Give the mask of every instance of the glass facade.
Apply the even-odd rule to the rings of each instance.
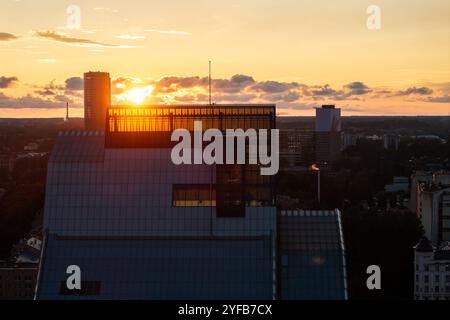
[[[309,300],[338,300],[347,299],[345,256],[342,229],[339,210],[330,211],[282,211],[279,217],[279,251],[280,295],[280,299]]]
[[[205,113],[212,123],[223,123],[223,129],[233,125],[230,119],[261,122],[268,130],[274,126],[274,107],[266,106],[175,107],[159,106],[150,108],[110,108],[108,112],[106,132],[63,132],[58,137],[48,166],[44,219],[44,229],[47,233],[38,287],[37,298],[44,299],[270,299],[276,297],[275,277],[276,210],[271,176],[260,176],[258,165],[174,165],[171,159],[170,133],[163,123],[168,119],[171,129],[186,125],[183,118],[204,120]],[[62,287],[68,276],[65,272],[68,265],[77,265],[81,268],[87,291],[71,292]],[[154,116],[159,127],[149,127]],[[222,113],[228,117],[217,116]]]
[[[109,126],[105,132],[63,132],[58,137],[48,166],[43,228],[46,232],[38,281],[37,299],[324,299],[346,299],[344,251],[339,211],[309,212],[287,211],[277,217],[273,176],[261,176],[259,165],[247,164],[223,165],[176,165],[171,161],[170,134],[159,127],[149,132],[147,117],[166,117],[172,129],[178,125],[171,113],[180,118],[188,117],[188,121],[206,116],[225,124],[222,129],[230,128],[242,121],[266,121],[267,129],[274,128],[274,108],[269,106],[235,106],[223,107],[186,106],[176,107],[167,106],[154,108],[110,108],[107,113],[115,112],[112,132]],[[71,265],[79,266],[82,273],[82,290],[68,290],[65,284],[67,277],[66,268]],[[123,123],[118,131],[115,122],[120,116]],[[231,118],[221,117],[220,113],[226,114]]]
[[[148,237],[144,238],[124,237],[119,239],[100,237],[60,237],[51,234],[48,239],[44,260],[44,267],[40,276],[39,299],[60,299],[67,300],[90,299],[149,299],[153,300],[170,299],[190,300],[201,299],[272,299],[272,241],[270,237],[231,238],[227,237],[214,238],[210,237]],[[68,290],[65,284],[67,266],[76,262],[82,270],[82,290]]]
[[[204,129],[215,128],[219,128],[236,129],[240,128],[245,130],[249,128],[258,129],[266,129],[274,127],[275,111],[275,105],[182,105],[164,106],[159,105],[155,106],[144,106],[132,108],[128,106],[115,106],[108,109],[106,123],[106,132],[170,132],[176,129],[182,128],[194,131],[194,121],[202,120]]]

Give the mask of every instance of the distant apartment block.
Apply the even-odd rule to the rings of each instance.
[[[359,140],[362,138],[360,134],[346,133],[343,132],[341,135],[342,142],[341,140],[342,150],[348,149],[347,148],[349,147],[356,146]]]
[[[340,157],[341,151],[341,109],[337,108],[333,105],[323,105],[322,107],[316,109],[315,130],[315,152],[316,162],[320,165],[325,166],[329,165]]]
[[[384,149],[393,150],[398,150],[400,145],[400,136],[392,134],[384,134],[383,137],[383,145]]]
[[[407,194],[409,190],[409,179],[408,177],[394,176],[393,179],[392,183],[386,185],[385,187],[385,191],[389,193],[393,193],[402,192]]]
[[[4,262],[0,262],[0,300],[31,300],[34,298],[36,282],[38,270],[38,263],[22,263]]]
[[[418,197],[419,203],[418,212],[425,230],[425,234],[434,244],[438,244],[444,241],[450,241],[450,187],[445,187],[434,185],[429,185],[425,184],[420,187],[419,195]]]
[[[302,167],[307,167],[315,162],[314,147],[314,132],[300,129],[286,129],[280,131],[280,161],[283,168]]]
[[[415,274],[414,285],[415,300],[450,300],[450,242],[444,242],[437,250],[425,236],[415,247],[415,262],[414,260]]]
[[[410,205],[410,209],[414,212],[421,221],[424,227],[426,236],[435,246],[444,241],[450,241],[450,174],[445,172],[437,172],[433,173],[423,172],[417,172],[411,176]]]
[[[106,110],[111,106],[111,83],[109,73],[103,72],[88,72],[84,74],[84,108],[85,130],[92,131],[104,131],[105,129]]]

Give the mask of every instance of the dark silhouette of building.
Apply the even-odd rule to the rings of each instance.
[[[326,166],[338,159],[341,153],[341,109],[337,108],[333,105],[324,105],[320,108],[316,109],[315,138],[315,149],[316,161],[318,165]]]
[[[176,142],[171,139],[174,130],[185,129],[190,133],[195,132],[195,121],[202,121],[202,129],[217,129],[226,134],[228,129],[272,130],[276,128],[276,105],[166,105],[165,106],[113,107],[107,109],[105,132],[66,132],[59,134],[49,162],[44,217],[45,236],[36,295],[37,299],[246,299],[346,299],[345,270],[339,212],[287,212],[277,218],[275,177],[260,175],[260,165],[251,163],[175,164],[170,157]],[[81,289],[71,290],[67,287],[67,266],[78,265],[81,272]],[[235,144],[233,154],[238,150]]]
[[[38,270],[38,263],[20,263],[0,262],[0,300],[29,300],[33,299],[34,295]]]
[[[105,129],[106,110],[111,106],[111,87],[109,73],[103,72],[88,72],[84,74],[84,108],[85,130],[94,131],[104,131]]]

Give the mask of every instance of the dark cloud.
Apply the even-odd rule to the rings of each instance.
[[[290,91],[286,93],[262,95],[264,96],[260,97],[267,101],[276,102],[278,101],[283,102],[293,102],[298,100],[301,96],[298,92],[294,91]]]
[[[18,36],[16,36],[12,34],[8,33],[0,32],[0,41],[9,41],[18,39]]]
[[[293,82],[289,83],[273,81],[264,81],[258,83],[251,88],[256,91],[260,91],[268,93],[279,93],[284,92],[291,89],[298,88],[300,84]]]
[[[1,76],[0,79],[0,88],[4,89],[5,88],[9,88],[13,86],[14,84],[18,82],[18,78],[16,77],[9,77]]]
[[[61,91],[65,90],[65,86],[58,84],[57,84],[55,79],[54,79],[47,84],[41,87],[37,87],[38,89],[39,90],[35,90],[35,93],[41,96],[47,97],[49,96],[53,96],[57,95],[59,91]]]
[[[254,83],[255,81],[253,77],[247,75],[237,74],[233,76],[232,75],[231,82],[234,83],[238,83],[245,84]]]
[[[315,86],[308,88],[304,89],[304,94],[308,96],[325,97],[329,96],[332,97],[343,93],[333,89],[332,89],[330,85],[327,84],[323,86]]]
[[[394,96],[398,96],[417,95],[429,95],[433,93],[433,90],[427,87],[410,87],[409,89],[397,91],[394,95]]]
[[[170,76],[166,76],[150,83],[155,87],[155,92],[159,92],[168,93],[173,92],[179,89],[187,89],[197,87],[201,87],[205,88],[209,86],[209,81],[208,77],[204,77],[192,76],[188,77]],[[212,79],[211,83],[214,91],[225,93],[238,93],[256,82],[251,76],[237,74],[228,79]]]
[[[74,102],[73,99],[72,100],[69,96],[63,95],[56,95],[55,97],[55,101],[58,101],[64,103],[72,103]]]
[[[244,75],[235,75],[228,79],[213,79],[212,82],[212,86],[214,90],[217,90],[221,92],[232,93],[237,93],[243,90],[247,87],[255,83],[254,79],[252,77]]]
[[[105,43],[95,41],[87,39],[78,38],[72,37],[57,33],[53,31],[38,31],[34,34],[38,37],[47,39],[59,42],[75,45],[81,46],[96,47],[100,47],[119,48],[132,47],[130,46],[123,46]]]
[[[11,108],[15,109],[26,108],[37,108],[50,109],[63,108],[65,105],[65,101],[62,101],[62,98],[60,96],[57,100],[53,100],[49,98],[33,97],[35,96],[28,95],[21,97],[16,98],[7,96],[0,92],[0,108]],[[75,107],[82,107],[78,103],[72,106]]]
[[[42,96],[51,96],[56,95],[56,92],[53,91],[49,89],[43,89],[41,90],[36,90],[35,93]]]
[[[429,102],[438,103],[450,103],[450,95],[446,95],[444,96],[428,97],[425,101]]]
[[[254,94],[224,94],[226,95],[213,96],[214,101],[217,102],[243,102],[249,102],[257,98],[258,97]]]
[[[362,95],[367,94],[372,91],[368,88],[367,84],[366,86],[363,82],[356,81],[358,82],[353,82],[348,84],[343,87],[348,90],[350,91],[346,93],[348,96],[355,95]]]
[[[82,96],[83,84],[83,79],[76,77],[72,77],[65,80],[64,84],[57,83],[56,80],[52,80],[47,84],[43,86],[38,86],[34,93],[37,97],[32,96],[28,97],[25,97],[27,102],[33,104],[41,103],[45,105],[52,105],[52,103],[56,106],[68,102],[76,106],[78,102],[76,101],[81,101]],[[14,101],[14,105],[20,105],[18,101]]]
[[[162,88],[169,88],[175,86],[175,87],[184,88],[190,88],[198,86],[205,86],[209,83],[207,77],[201,78],[197,76],[184,77],[172,76],[166,76],[155,81],[154,83],[157,87]]]
[[[84,89],[83,82],[84,84],[84,80],[80,77],[72,77],[65,80],[66,89],[70,91],[79,91]]]

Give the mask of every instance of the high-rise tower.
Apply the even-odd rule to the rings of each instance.
[[[339,158],[341,150],[341,109],[337,108],[333,105],[323,105],[322,108],[316,109],[315,130],[315,146],[316,162],[322,166],[326,166]]]
[[[109,73],[103,72],[88,72],[84,74],[84,106],[85,130],[92,131],[105,131],[106,110],[111,106],[111,87]]]

